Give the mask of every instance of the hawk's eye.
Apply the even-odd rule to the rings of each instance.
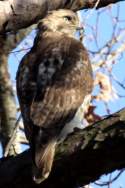
[[[70,16],[64,16],[63,18],[64,20],[69,22],[72,21],[72,17]]]

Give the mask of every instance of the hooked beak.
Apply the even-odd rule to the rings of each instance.
[[[76,28],[77,31],[84,31],[84,28],[79,26],[79,27]]]
[[[84,32],[84,27],[82,26],[78,26],[76,30],[77,32],[78,30],[79,36],[79,40],[82,41],[83,40]]]

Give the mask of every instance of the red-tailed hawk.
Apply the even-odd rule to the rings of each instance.
[[[20,64],[17,74],[17,92],[21,109],[26,135],[29,141],[32,153],[33,163],[33,178],[36,183],[39,183],[48,177],[52,167],[56,144],[58,143],[60,133],[64,126],[72,120],[75,115],[85,96],[91,92],[92,88],[92,71],[87,52],[86,50],[80,42],[74,38],[74,34],[79,27],[79,23],[77,15],[73,12],[69,10],[60,10],[51,12],[39,23],[38,32],[32,48],[29,53],[25,55]]]

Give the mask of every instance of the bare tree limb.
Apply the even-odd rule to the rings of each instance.
[[[83,130],[76,129],[73,134],[70,134],[66,140],[58,146],[56,151],[56,155],[53,167],[52,172],[49,178],[40,185],[35,185],[31,177],[31,155],[29,150],[15,157],[1,159],[0,164],[0,187],[9,188],[28,188],[26,187],[34,188],[38,187],[45,188],[55,188],[59,187],[61,188],[68,187],[72,188],[80,186],[87,184],[96,180],[103,174],[109,173],[117,169],[121,169],[125,168],[125,158],[124,160],[125,152],[125,108],[119,112],[108,117],[92,126],[88,127]]]
[[[36,28],[36,24],[32,25],[31,26],[24,29],[22,29],[15,33],[11,33],[8,35],[6,35],[6,39],[5,44],[6,48],[5,49],[7,53],[9,53],[15,48],[16,48],[19,43],[29,34],[32,30]]]
[[[19,125],[21,117],[21,113],[15,124],[15,126],[11,137],[9,141],[6,146],[4,154],[4,157],[7,157],[10,149],[14,142],[17,132],[18,128],[19,130]]]
[[[32,24],[37,22],[38,20],[43,18],[47,12],[48,11],[57,9],[62,8],[66,8],[71,9],[76,11],[77,10],[83,9],[92,8],[94,7],[98,0],[27,0],[21,0],[23,1],[17,0],[8,0],[6,1],[0,1],[0,16],[1,14],[0,21],[0,33],[4,33],[8,31],[13,31],[15,32],[20,29],[23,28],[27,27]],[[108,5],[112,3],[116,3],[125,0],[100,0],[98,4],[97,8],[100,8]]]
[[[13,133],[14,127],[15,129],[16,119],[16,105],[15,98],[12,85],[8,71],[8,52],[6,44],[6,37],[2,36],[0,38],[0,108],[1,114],[0,135],[0,140],[2,144],[3,152],[7,144]],[[10,155],[14,154],[15,150],[14,152],[13,148],[12,146],[8,152]]]

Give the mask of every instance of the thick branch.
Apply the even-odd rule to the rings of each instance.
[[[66,8],[74,10],[77,10],[89,8],[93,8],[97,1],[98,0],[27,0],[21,0],[23,1],[17,0],[9,0],[7,1],[0,1],[0,16],[1,14],[0,21],[0,33],[4,33],[8,31],[17,31],[17,30],[28,26],[32,24],[37,22],[40,19],[44,17],[47,12],[48,11],[61,8]],[[100,0],[99,4],[98,4],[97,8],[103,7],[108,5],[111,3],[116,3],[120,1],[125,1],[123,0]]]
[[[69,135],[67,139],[63,143],[58,146],[56,151],[56,155],[53,167],[50,177],[40,185],[36,185],[32,182],[31,175],[31,159],[29,151],[24,152],[16,157],[1,159],[0,168],[0,187],[9,188],[28,188],[26,187],[34,188],[38,187],[45,188],[55,188],[59,187],[62,188],[66,187],[75,188],[73,187],[84,185],[96,180],[103,174],[111,172],[116,169],[120,169],[125,168],[125,115],[125,109],[113,115],[108,117],[92,126],[85,128],[87,129],[81,130],[77,129],[73,134]]]
[[[19,43],[29,34],[32,30],[36,28],[36,24],[32,25],[31,26],[24,29],[19,30],[17,33],[12,33],[8,35],[6,35],[5,48],[6,53],[8,53],[8,54],[15,48],[16,48]]]
[[[5,149],[7,143],[11,136],[13,132],[14,126],[15,128],[16,118],[16,105],[15,98],[9,73],[8,72],[8,64],[7,62],[8,54],[5,43],[6,43],[6,38],[2,37],[0,37],[0,100],[1,122],[0,127],[1,125],[0,136],[0,140],[2,143],[3,149]],[[14,153],[12,148],[12,150],[10,152],[11,154]]]

